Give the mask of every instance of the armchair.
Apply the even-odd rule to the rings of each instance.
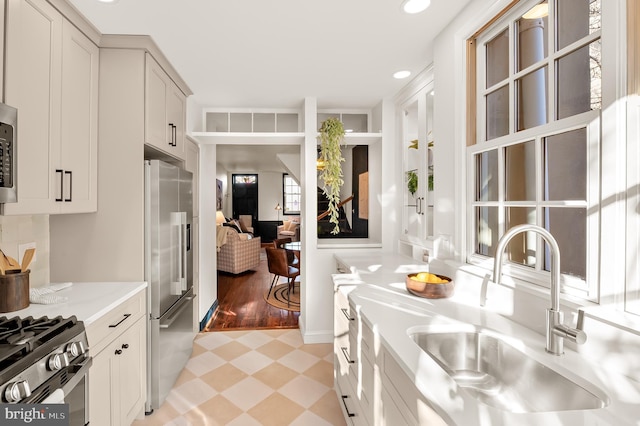
[[[220,248],[217,254],[217,270],[237,274],[255,268],[259,265],[260,261],[261,241],[260,237],[253,237],[249,234],[239,233],[233,228],[229,227],[223,227],[217,232],[226,232],[226,241],[224,243],[219,239]],[[221,240],[225,240],[224,236]]]
[[[291,241],[300,241],[300,225],[297,221],[291,220],[293,221],[284,221],[283,225],[277,226],[277,239],[291,238]]]

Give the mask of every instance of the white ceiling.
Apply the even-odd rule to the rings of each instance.
[[[194,93],[193,100],[203,107],[280,108],[299,107],[305,97],[317,97],[319,108],[371,108],[382,99],[398,92],[411,79],[399,81],[392,78],[394,71],[406,69],[416,75],[432,61],[432,40],[469,0],[431,0],[431,6],[422,14],[410,15],[401,12],[401,0],[121,0],[112,5],[93,0],[70,0],[72,4],[104,34],[141,34],[150,35]]]
[[[300,146],[294,145],[217,145],[216,150],[216,161],[219,165],[223,165],[225,170],[231,172],[288,172],[277,158],[277,154],[300,154]]]

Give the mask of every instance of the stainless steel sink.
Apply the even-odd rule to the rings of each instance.
[[[438,326],[410,334],[411,338],[453,378],[459,386],[487,405],[510,412],[521,413],[596,409],[608,406],[608,399],[604,393],[595,388],[593,393],[568,378],[533,359],[510,343],[501,335],[490,330],[473,326],[466,327],[456,326]]]

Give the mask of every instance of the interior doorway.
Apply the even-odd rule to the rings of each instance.
[[[239,218],[240,215],[251,215],[253,223],[256,223],[258,218],[258,174],[232,174],[232,214],[234,218]]]

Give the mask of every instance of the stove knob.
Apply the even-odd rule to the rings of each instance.
[[[48,367],[51,371],[60,370],[65,367],[69,366],[69,361],[68,357],[66,353],[58,353],[50,356],[47,363]]]
[[[23,381],[15,382],[9,384],[5,389],[4,396],[7,402],[11,403],[18,402],[24,398],[29,397],[31,393],[28,381],[24,380]]]
[[[67,345],[66,352],[70,354],[71,354],[72,358],[74,358],[85,353],[86,349],[83,343],[84,342],[79,341],[77,342],[73,342]]]

